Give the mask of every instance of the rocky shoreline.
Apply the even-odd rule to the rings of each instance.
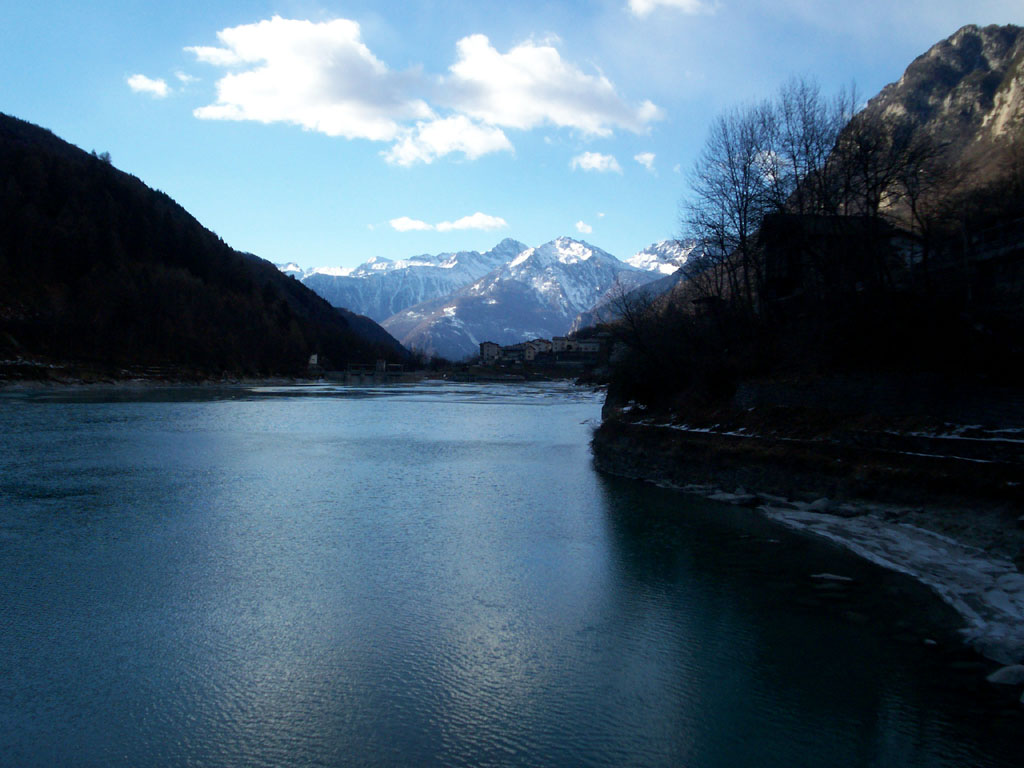
[[[730,423],[686,425],[624,410],[607,414],[591,441],[595,465],[601,472],[642,480],[725,503],[748,507],[789,528],[830,541],[874,563],[905,574],[926,585],[961,616],[965,626],[961,632],[968,645],[987,658],[1012,669],[1024,661],[1024,529],[1019,521],[1024,431],[1013,429],[958,434],[908,429],[863,431],[855,435],[844,429],[758,433],[751,417]]]

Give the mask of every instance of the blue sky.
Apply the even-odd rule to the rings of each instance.
[[[353,266],[373,256],[400,258],[418,253],[487,248],[507,236],[536,246],[560,235],[577,236],[624,259],[652,242],[678,235],[678,205],[710,120],[725,107],[770,95],[791,75],[813,76],[828,93],[852,82],[867,97],[898,77],[913,58],[966,23],[1024,23],[1021,0],[860,0],[576,0],[345,2],[302,0],[152,3],[102,0],[31,3],[0,0],[0,111],[40,124],[86,150],[109,151],[115,165],[169,194],[230,244],[277,262],[294,261],[303,266]]]

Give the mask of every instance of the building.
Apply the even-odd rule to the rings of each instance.
[[[885,282],[894,273],[912,266],[920,258],[921,246],[916,237],[876,217],[776,213],[765,216],[757,236],[764,258],[764,284],[762,301],[768,303],[792,300],[812,296],[825,300],[839,293],[864,290]]]
[[[486,341],[479,344],[480,350],[480,356],[482,363],[486,365],[495,363],[501,355],[502,348],[497,343]]]
[[[565,337],[555,337],[551,340],[539,338],[506,346],[501,346],[493,342],[484,342],[480,344],[480,357],[483,364],[536,362],[540,364],[559,364],[559,360],[572,361],[576,364],[583,364],[594,361],[600,354],[602,347],[602,338],[598,337],[582,340]]]

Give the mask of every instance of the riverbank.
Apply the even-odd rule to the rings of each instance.
[[[0,388],[42,388],[52,386],[114,385],[167,386],[245,385],[249,386],[324,383],[410,383],[430,379],[470,383],[504,383],[558,381],[579,381],[593,384],[578,372],[551,368],[529,368],[513,372],[482,366],[463,365],[447,369],[423,369],[376,375],[371,371],[352,374],[346,371],[325,371],[315,376],[287,376],[241,377],[228,374],[212,375],[206,372],[179,367],[139,367],[130,369],[66,363],[19,360],[0,360]]]
[[[608,413],[592,442],[595,465],[603,472],[642,480],[753,509],[787,527],[828,540],[886,568],[909,575],[928,587],[963,617],[965,642],[984,656],[1003,665],[1024,662],[1024,546],[1020,478],[1024,476],[1024,430],[915,424],[883,425],[848,419],[826,423],[794,408],[765,414],[752,411],[712,414],[689,424],[658,418],[628,407]]]
[[[425,370],[405,371],[376,378],[373,374],[358,374],[351,382],[344,372],[329,372],[314,376],[291,376],[279,375],[257,376],[240,376],[229,374],[214,375],[206,372],[180,367],[151,367],[127,369],[79,365],[18,361],[0,361],[0,390],[39,389],[69,387],[144,387],[271,386],[304,385],[323,383],[409,383],[427,379],[443,379],[444,372]]]

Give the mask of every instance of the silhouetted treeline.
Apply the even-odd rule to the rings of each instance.
[[[620,343],[612,366],[612,390],[618,397],[659,405],[726,402],[744,380],[864,373],[929,374],[1006,386],[1024,385],[1024,167],[1024,139],[999,145],[1001,174],[981,179],[962,166],[957,147],[940,143],[906,116],[853,111],[853,96],[824,99],[813,84],[794,80],[772,101],[728,112],[716,121],[691,177],[693,192],[682,209],[685,234],[701,244],[683,268],[685,275],[669,295],[654,300],[638,292],[618,297],[613,331]]]
[[[309,355],[317,352],[335,366],[383,358],[398,362],[407,354],[393,338],[370,320],[338,310],[264,260],[232,249],[163,193],[150,189],[137,179],[117,170],[103,157],[82,151],[41,128],[0,114],[0,354],[97,365],[185,367],[206,374],[292,374],[304,372]]]

